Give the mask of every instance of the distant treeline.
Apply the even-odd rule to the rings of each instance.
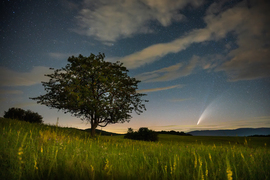
[[[158,134],[170,134],[174,135],[187,136],[193,136],[191,134],[185,133],[182,131],[181,132],[172,130],[170,131],[157,131]]]
[[[253,135],[247,137],[270,137],[270,134],[266,135]]]

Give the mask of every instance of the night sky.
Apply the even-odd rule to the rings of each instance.
[[[133,114],[130,123],[109,125],[102,130],[121,133],[125,133],[130,126],[136,130],[140,127],[147,127],[154,130],[171,130],[188,132],[193,130],[216,129],[233,129],[247,127],[255,128],[260,127],[270,127],[270,1],[241,1],[227,0],[215,1],[203,0],[92,0],[4,0],[1,2],[0,47],[0,117],[11,107],[29,109],[42,115],[45,123],[56,124],[57,117],[61,126],[85,129],[90,128],[90,124],[63,112],[40,105],[28,98],[45,94],[41,81],[48,81],[44,74],[53,73],[49,68],[61,68],[67,64],[67,58],[72,55],[77,56],[81,54],[87,57],[91,54],[105,53],[107,62],[121,61],[130,70],[129,75],[140,80],[138,92],[146,93],[149,101],[146,105],[147,111],[139,115]]]

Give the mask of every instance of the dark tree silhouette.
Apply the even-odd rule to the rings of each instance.
[[[25,113],[25,118],[24,116],[25,121],[32,123],[43,123],[43,117],[37,113],[33,112],[29,110],[28,109]]]
[[[136,140],[153,141],[158,141],[158,135],[155,131],[149,130],[149,129],[145,127],[141,127],[139,130],[134,132],[132,128],[128,128],[127,134],[124,137],[124,138]]]
[[[105,55],[100,53],[97,55],[91,54],[88,58],[81,55],[77,57],[72,56],[68,58],[68,64],[63,68],[54,70],[54,73],[46,75],[50,78],[49,82],[42,82],[43,85],[47,93],[44,95],[29,99],[37,100],[37,102],[52,108],[57,108],[58,110],[62,110],[66,113],[68,112],[77,117],[90,122],[91,126],[91,135],[94,136],[96,127],[99,126],[104,127],[109,124],[129,122],[131,117],[130,113],[134,111],[138,114],[142,113],[146,109],[143,103],[148,101],[140,98],[146,94],[136,93],[137,85],[140,81],[130,77],[127,74],[128,70],[119,62],[113,63],[104,61]]]
[[[26,111],[20,108],[16,108],[12,107],[14,108],[9,108],[9,110],[4,112],[4,118],[7,118],[20,120],[29,122],[34,123],[43,123],[43,117],[37,113],[33,112],[29,110]]]

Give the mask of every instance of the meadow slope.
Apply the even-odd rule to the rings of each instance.
[[[122,135],[118,136],[99,136],[95,138],[91,138],[89,133],[72,128],[64,128],[39,124],[33,124],[16,120],[4,119],[0,119],[0,179],[66,179],[189,179],[215,179],[219,180],[226,179],[270,179],[270,153],[269,149],[270,141],[270,137],[205,137],[191,136],[159,135],[159,142],[147,142],[124,139]]]

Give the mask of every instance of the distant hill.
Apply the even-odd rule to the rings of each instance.
[[[238,128],[240,129],[228,130],[201,130],[193,131],[186,133],[182,132],[170,131],[157,131],[158,134],[170,134],[184,136],[262,136],[266,136],[270,135],[270,128]],[[124,135],[111,132],[104,131],[102,130],[96,129],[96,135],[103,135],[107,136]],[[82,130],[84,131],[91,132],[91,128],[87,128],[89,129]]]
[[[269,135],[270,133],[270,128],[238,128],[240,129],[230,130],[200,130],[188,132],[188,134],[190,134],[194,136],[246,136],[263,135]]]
[[[94,131],[96,131],[96,135],[102,135],[109,136],[113,135],[113,136],[117,135],[121,135],[123,134],[119,134],[105,131],[97,129]],[[84,131],[91,132],[91,128],[87,128],[89,129],[85,129]]]

